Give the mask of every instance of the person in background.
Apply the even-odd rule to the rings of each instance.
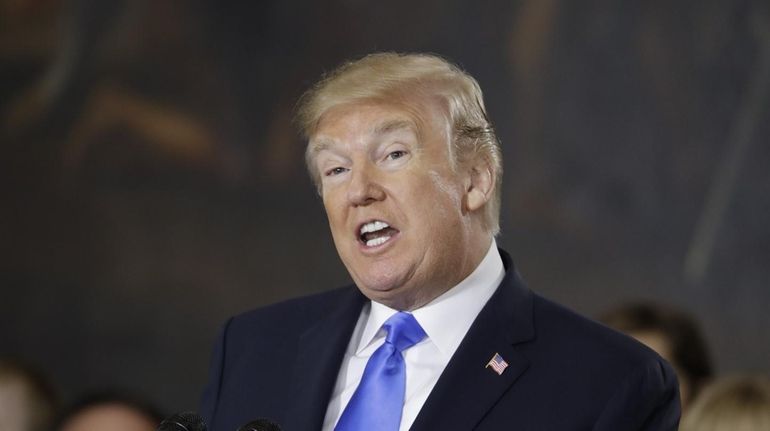
[[[701,389],[712,377],[713,369],[707,345],[697,323],[690,315],[673,307],[652,303],[639,302],[626,304],[613,309],[601,316],[600,320],[609,326],[633,337],[654,350],[673,365],[678,375],[681,401],[683,410],[696,398]]]
[[[0,359],[0,431],[48,431],[56,411],[57,402],[54,390],[43,374],[26,364],[15,360],[5,359]]]
[[[159,410],[146,400],[120,392],[101,392],[88,395],[77,402],[64,413],[58,422],[57,431],[155,431],[164,417]]]
[[[753,376],[736,376],[721,378],[706,386],[700,396],[695,399],[687,413],[683,417],[681,431],[765,431],[770,430],[770,377],[759,375]]]

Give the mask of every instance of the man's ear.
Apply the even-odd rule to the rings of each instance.
[[[468,211],[475,211],[481,208],[491,199],[496,180],[496,173],[494,169],[487,159],[479,156],[474,159],[469,165],[466,172],[469,174],[466,192],[466,206]]]

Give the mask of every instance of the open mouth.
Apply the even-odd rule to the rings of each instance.
[[[359,229],[359,240],[368,247],[375,247],[386,243],[399,232],[397,229],[391,227],[388,223],[378,220],[373,220],[362,225]]]

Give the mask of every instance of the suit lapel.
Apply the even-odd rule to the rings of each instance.
[[[295,430],[317,430],[321,428],[331,393],[337,377],[339,368],[365,299],[353,286],[340,305],[330,312],[328,317],[320,321],[300,336],[298,343],[297,356],[294,369],[291,405],[293,406],[285,420],[286,429]]]
[[[412,426],[412,431],[423,430],[455,429],[472,430],[506,391],[529,366],[529,361],[521,354],[516,351],[516,345],[534,338],[534,329],[532,315],[532,293],[525,287],[516,272],[509,257],[501,250],[506,269],[506,276],[498,289],[482,310],[436,384]],[[509,365],[500,375],[487,365],[497,352]]]

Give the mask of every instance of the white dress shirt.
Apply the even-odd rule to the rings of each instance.
[[[477,316],[503,279],[505,271],[494,240],[486,255],[474,271],[457,285],[423,307],[416,309],[412,313],[427,335],[425,339],[403,352],[406,365],[406,378],[405,401],[400,427],[401,431],[409,429],[443,371]],[[368,359],[384,342],[386,334],[381,328],[382,324],[398,311],[371,300],[362,310],[345,353],[323,423],[322,431],[332,431],[360,382]]]

